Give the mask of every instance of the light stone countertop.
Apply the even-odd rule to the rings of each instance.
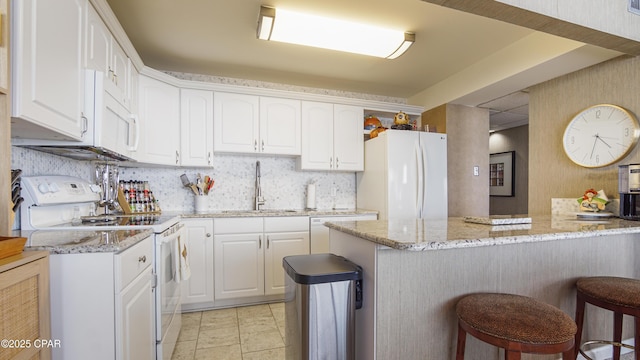
[[[37,250],[47,251],[51,254],[106,253],[119,253],[154,234],[152,229],[129,229],[127,230],[75,230],[71,231],[59,230],[48,230],[22,231],[19,236],[27,237],[27,241],[25,245],[24,250],[28,251]]]
[[[532,216],[530,224],[499,225],[495,226],[465,222],[463,218],[451,218],[444,220],[424,220],[420,219],[360,221],[331,222],[325,223],[327,227],[398,250],[421,251],[489,246],[520,243],[623,234],[640,233],[640,222],[614,218],[591,220],[578,219],[575,215],[554,215],[552,216]]]
[[[183,218],[214,218],[237,217],[265,217],[288,216],[347,216],[354,215],[377,214],[377,211],[358,209],[351,209],[331,210],[333,209],[319,210],[293,209],[267,209],[263,210],[215,210],[205,213],[182,213],[179,215]]]

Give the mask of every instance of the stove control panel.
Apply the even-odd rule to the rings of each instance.
[[[46,176],[22,177],[22,186],[27,196],[25,199],[28,205],[38,205],[36,206],[89,202],[94,202],[100,200],[100,187],[83,179],[75,177],[58,175],[50,175]]]

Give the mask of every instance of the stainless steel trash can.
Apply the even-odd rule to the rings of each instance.
[[[362,306],[362,268],[343,257],[332,254],[313,254],[309,255],[288,256],[283,258],[283,266],[286,272],[285,307],[285,322],[286,360],[355,360],[355,310]]]

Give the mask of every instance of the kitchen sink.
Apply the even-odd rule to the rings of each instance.
[[[225,210],[221,211],[222,213],[227,214],[231,214],[254,213],[259,214],[263,213],[265,214],[276,213],[300,213],[304,212],[304,210],[298,209],[262,209],[260,210]]]

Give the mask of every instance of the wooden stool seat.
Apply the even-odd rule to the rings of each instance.
[[[603,277],[588,277],[579,279],[576,284],[577,292],[576,315],[576,320],[578,327],[576,334],[576,358],[580,349],[584,317],[585,303],[589,303],[595,306],[612,311],[614,314],[614,326],[613,343],[621,343],[623,315],[629,315],[635,317],[635,345],[640,344],[640,280],[627,278],[602,276]],[[620,346],[614,346],[613,351],[613,360],[620,360]],[[635,350],[635,359],[640,360],[640,352]]]
[[[457,360],[464,360],[464,351],[467,333],[489,344],[505,349],[505,359],[520,359],[521,353],[552,354],[563,353],[563,360],[573,359],[574,338],[576,333],[576,324],[567,314],[555,307],[528,297],[509,294],[481,293],[466,296],[458,302],[456,309],[458,320],[458,337]]]

